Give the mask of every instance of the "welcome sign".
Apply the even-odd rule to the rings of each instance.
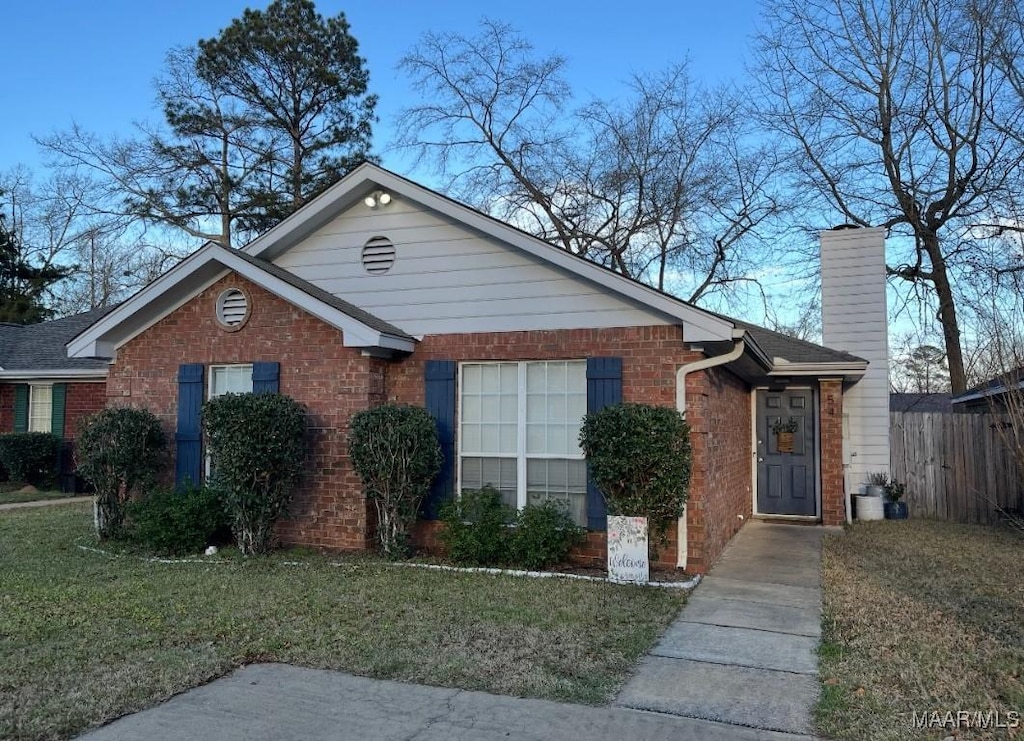
[[[649,582],[649,554],[647,517],[607,516],[607,562],[609,579],[613,581],[641,583]]]

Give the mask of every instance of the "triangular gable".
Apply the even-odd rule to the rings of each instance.
[[[343,332],[344,346],[391,351],[411,352],[415,347],[415,340],[401,330],[332,296],[321,295],[316,288],[274,266],[261,265],[259,260],[212,243],[208,243],[67,343],[69,357],[113,357],[117,347],[154,324],[211,285],[230,271],[234,272]]]
[[[635,324],[674,323],[684,325],[684,339],[692,342],[730,340],[740,334],[732,322],[667,295],[562,250],[513,227],[384,169],[368,163],[359,167],[316,199],[244,248],[247,254],[280,264],[301,275],[302,271],[289,265],[286,253],[310,238],[346,210],[360,208],[363,200],[378,189],[392,194],[396,201],[409,203],[440,216],[457,226],[473,232],[577,281],[594,287],[594,291],[648,315],[646,320]],[[549,297],[541,295],[535,301],[535,310],[542,313],[553,303]],[[327,287],[316,270],[303,276],[312,282]],[[477,331],[472,328],[461,328],[457,322],[449,322],[448,332]],[[513,330],[521,328],[510,320],[500,330]],[[424,333],[403,324],[404,329],[418,335]],[[328,288],[329,292],[337,294],[344,292]]]

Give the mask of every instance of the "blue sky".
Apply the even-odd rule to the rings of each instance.
[[[69,127],[73,121],[98,134],[127,133],[133,121],[160,118],[153,104],[152,80],[160,73],[167,49],[216,35],[249,5],[266,5],[242,0],[174,0],[157,4],[133,0],[53,1],[8,3],[0,15],[4,32],[0,50],[0,171],[20,163],[36,168],[42,160],[31,138]],[[656,70],[689,56],[694,77],[712,85],[741,75],[749,40],[757,21],[757,0],[728,0],[716,3],[681,0],[603,7],[593,2],[520,0],[485,12],[492,17],[515,25],[541,52],[559,52],[568,58],[570,81],[579,96],[615,96],[631,72]],[[390,122],[407,101],[408,87],[395,68],[399,58],[426,30],[472,33],[487,5],[456,0],[425,2],[406,0],[348,3],[320,0],[317,10],[328,16],[344,10],[371,72],[371,87],[380,97],[374,149],[383,151],[391,136]],[[407,169],[404,163],[385,154],[384,164],[400,171]]]

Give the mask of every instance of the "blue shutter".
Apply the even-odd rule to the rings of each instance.
[[[51,433],[63,440],[65,432],[65,420],[66,400],[67,384],[63,383],[53,383],[51,390],[51,398],[52,402],[51,413]]]
[[[622,403],[622,359],[617,357],[587,358],[587,414],[599,411],[606,406]],[[587,495],[587,522],[589,530],[605,530],[607,525],[605,501],[600,491],[588,474]]]
[[[425,363],[425,406],[435,421],[443,457],[441,469],[434,481],[430,491],[421,506],[421,514],[424,519],[438,519],[441,504],[454,496],[455,480],[455,448],[456,362],[432,360]]]
[[[176,486],[180,488],[189,484],[198,485],[202,484],[202,462],[200,416],[203,399],[203,382],[204,366],[200,364],[181,364],[178,370],[178,412],[176,436],[176,465],[175,476]]]
[[[279,393],[279,380],[280,364],[277,362],[254,362],[252,374],[253,388],[253,393]]]

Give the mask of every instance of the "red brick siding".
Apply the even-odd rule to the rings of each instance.
[[[340,331],[232,273],[120,348],[108,379],[107,392],[110,404],[133,404],[151,409],[162,421],[172,441],[176,423],[178,366],[183,363],[228,364],[267,360],[280,361],[280,391],[305,404],[309,411],[310,443],[308,472],[295,499],[291,518],[281,523],[278,533],[283,543],[342,549],[359,549],[367,547],[367,507],[358,478],[347,462],[347,433],[350,416],[382,396],[383,362],[363,356],[357,349],[344,347]],[[248,296],[251,314],[242,329],[225,332],[215,319],[215,301],[223,289],[234,286],[241,288]]]
[[[66,393],[65,410],[64,439],[73,440],[77,439],[81,423],[88,417],[101,410],[106,405],[106,386],[104,382],[87,383],[83,382],[67,383]]]
[[[14,432],[14,416],[15,384],[2,384],[0,387],[0,434],[9,433]]]
[[[711,567],[729,541],[752,512],[751,467],[751,413],[750,390],[744,382],[727,370],[720,368],[714,368],[687,377],[687,419],[691,425],[694,454],[693,480],[687,514],[688,544],[687,570],[702,573]]]
[[[820,428],[822,521],[824,525],[842,525],[846,522],[845,503],[845,490],[842,448],[843,391],[841,379],[822,379],[820,383]]]

